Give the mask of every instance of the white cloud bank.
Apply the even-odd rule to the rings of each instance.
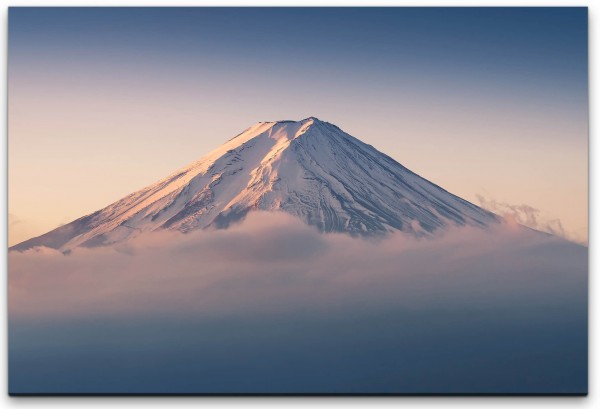
[[[144,316],[177,314],[197,317],[248,314],[284,314],[291,311],[325,311],[397,308],[422,309],[514,308],[527,305],[560,309],[569,307],[575,302],[586,302],[587,280],[587,248],[550,236],[508,225],[500,225],[488,231],[471,228],[455,228],[434,239],[415,239],[399,234],[377,241],[354,238],[338,234],[322,234],[285,214],[252,213],[243,224],[224,230],[186,234],[166,232],[149,235],[115,247],[76,250],[66,256],[54,250],[43,248],[9,253],[9,312],[11,319],[35,320],[53,318],[108,316]]]
[[[561,239],[505,223],[489,231],[456,227],[433,239],[415,239],[399,234],[377,242],[335,234],[321,234],[290,216],[256,213],[228,230],[183,234],[168,232],[150,235],[116,247],[74,250],[69,256],[46,248],[9,254],[9,388],[12,393],[507,393],[584,393],[587,389],[587,248]]]

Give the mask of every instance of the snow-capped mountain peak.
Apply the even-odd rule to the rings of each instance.
[[[43,235],[12,247],[19,250],[41,245],[66,250],[79,246],[96,246],[119,242],[143,233],[163,229],[177,230],[183,232],[207,228],[224,228],[242,219],[251,210],[282,211],[293,215],[325,232],[344,232],[354,235],[382,234],[398,230],[415,235],[428,235],[441,228],[452,225],[474,225],[483,227],[498,221],[497,216],[450,193],[410,171],[388,156],[344,132],[336,126],[313,117],[298,121],[258,122],[197,161],[173,173],[167,177],[102,209]]]

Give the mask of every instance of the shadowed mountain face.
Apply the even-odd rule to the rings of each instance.
[[[336,126],[311,117],[300,121],[261,122],[254,125],[203,158],[163,179],[100,210],[47,233],[14,246],[12,250],[23,250],[36,246],[45,246],[65,251],[78,246],[95,246],[116,243],[146,232],[162,229],[170,229],[184,232],[206,228],[226,228],[229,224],[240,220],[251,210],[281,211],[294,215],[323,232],[345,232],[352,235],[375,235],[397,230],[418,236],[430,234],[438,229],[454,225],[471,225],[484,227],[499,220],[495,215],[456,196],[417,175],[386,155],[344,132]]]

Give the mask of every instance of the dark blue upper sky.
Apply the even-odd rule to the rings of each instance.
[[[77,52],[92,58],[115,57],[122,53],[146,60],[169,58],[171,62],[184,61],[200,64],[207,58],[244,64],[267,60],[279,66],[294,65],[299,68],[313,66],[344,66],[346,70],[424,70],[442,75],[476,75],[475,80],[495,77],[499,80],[508,77],[516,81],[558,81],[581,92],[587,85],[587,8],[144,8],[10,8],[9,38],[11,58],[34,58],[44,51],[63,55]]]

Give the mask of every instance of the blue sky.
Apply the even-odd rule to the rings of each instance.
[[[579,236],[587,236],[587,123],[588,119],[587,8],[71,8],[9,8],[9,65],[10,211],[31,224],[28,234],[39,233],[103,206],[191,162],[255,122],[317,116],[368,142],[428,179],[473,202],[479,193],[505,203],[528,203],[550,217],[560,219]],[[39,215],[36,204],[40,193],[48,203],[48,215]],[[85,199],[65,197],[72,191],[84,192]],[[19,187],[33,183],[36,196]]]

